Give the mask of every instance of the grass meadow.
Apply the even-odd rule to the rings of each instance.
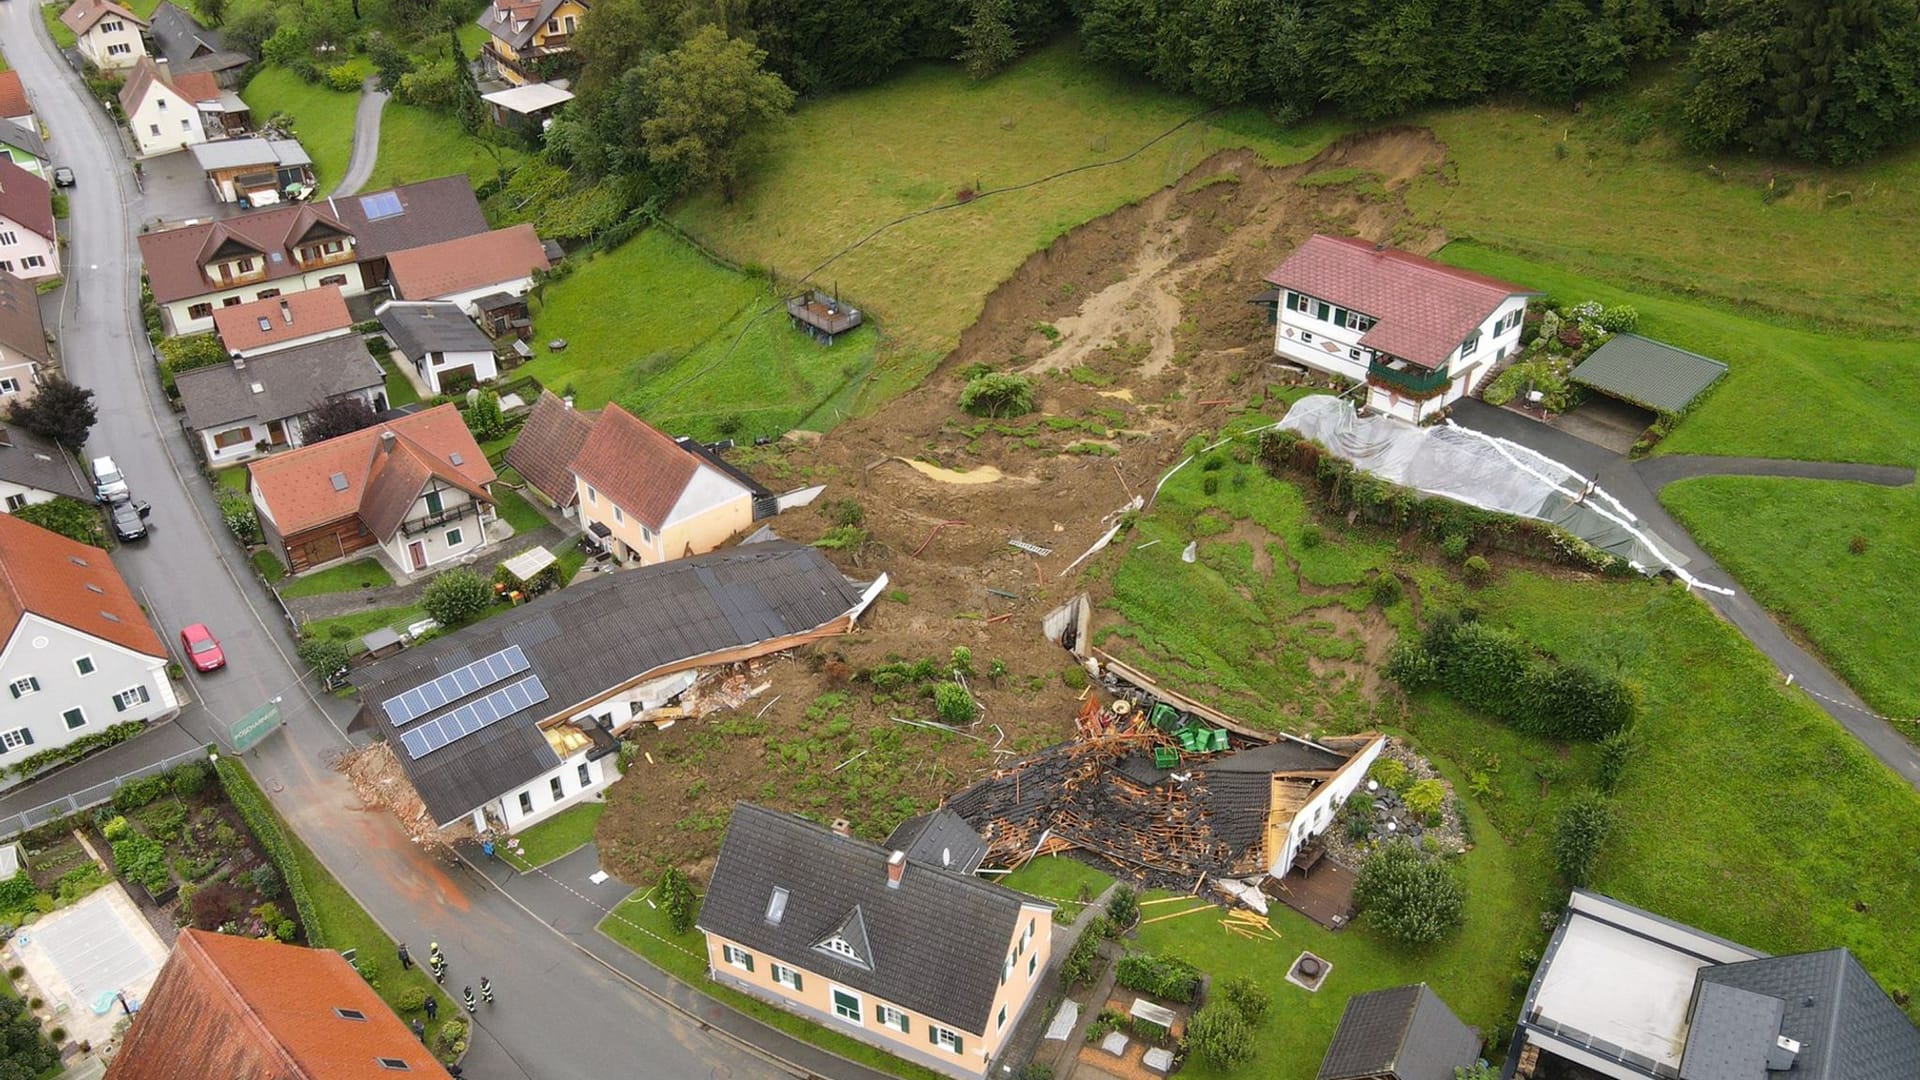
[[[262,121],[281,111],[294,117],[294,131],[313,161],[317,188],[323,193],[331,191],[345,173],[351,153],[358,94],[335,91],[325,85],[307,83],[286,68],[264,66],[247,84],[242,95],[256,120]]]
[[[1095,636],[1104,646],[1253,723],[1324,732],[1376,727],[1405,734],[1463,791],[1469,772],[1487,776],[1485,797],[1464,799],[1476,846],[1459,864],[1469,886],[1468,924],[1459,935],[1425,953],[1409,952],[1359,928],[1333,936],[1282,910],[1272,920],[1283,941],[1271,946],[1231,938],[1199,916],[1144,927],[1143,945],[1179,950],[1215,976],[1245,973],[1272,984],[1278,1005],[1261,1034],[1260,1067],[1274,1075],[1307,1075],[1333,1033],[1346,995],[1426,979],[1469,1022],[1492,1034],[1510,1026],[1524,977],[1523,955],[1544,941],[1541,917],[1562,903],[1547,844],[1556,810],[1571,793],[1595,782],[1595,752],[1516,733],[1435,693],[1422,693],[1401,709],[1390,685],[1378,702],[1361,691],[1370,670],[1352,619],[1405,632],[1415,621],[1406,600],[1379,611],[1366,583],[1379,568],[1391,568],[1418,589],[1422,613],[1467,604],[1557,656],[1620,673],[1635,685],[1642,703],[1636,755],[1614,796],[1618,825],[1591,884],[1600,891],[1773,953],[1846,945],[1894,992],[1920,988],[1920,963],[1906,931],[1920,910],[1920,798],[1803,697],[1783,689],[1770,664],[1700,602],[1672,585],[1510,569],[1481,589],[1373,534],[1317,520],[1294,486],[1231,459],[1211,474],[1190,468],[1171,479],[1116,566],[1095,568],[1112,583]],[[1279,982],[1287,963],[1303,947],[1333,959],[1337,994],[1311,997]],[[1177,561],[1188,539],[1200,543],[1195,564]],[[1207,475],[1218,477],[1214,496],[1202,493]]]

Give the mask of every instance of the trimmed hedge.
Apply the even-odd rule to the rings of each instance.
[[[228,757],[221,757],[214,764],[215,771],[230,802],[261,844],[269,859],[280,872],[306,933],[308,945],[315,948],[326,948],[318,918],[300,867],[278,818],[269,806],[263,793],[237,761]]]
[[[1579,665],[1563,663],[1538,651],[1515,633],[1481,624],[1469,615],[1443,613],[1435,618],[1419,642],[1397,642],[1389,656],[1386,674],[1410,690],[1433,686],[1444,690],[1464,704],[1499,719],[1524,732],[1551,738],[1600,742],[1630,727],[1637,707],[1631,687],[1617,677]]]

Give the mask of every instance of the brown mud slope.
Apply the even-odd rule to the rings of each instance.
[[[1235,411],[1265,405],[1268,388],[1291,382],[1286,370],[1270,363],[1272,330],[1250,298],[1267,288],[1262,277],[1316,230],[1355,235],[1427,253],[1445,238],[1410,222],[1401,195],[1414,177],[1438,171],[1446,151],[1425,130],[1397,129],[1344,139],[1307,164],[1284,169],[1265,168],[1248,151],[1216,154],[1173,187],[1072,231],[1034,255],[988,298],[981,318],[927,380],[877,413],[747,463],[775,488],[826,482],[822,506],[784,516],[774,524],[785,537],[814,542],[833,528],[832,509],[848,499],[859,505],[867,542],[834,557],[858,578],[888,573],[894,595],[877,603],[859,632],[806,661],[780,665],[768,695],[728,720],[689,722],[641,741],[650,752],[612,792],[599,835],[610,866],[631,881],[651,881],[657,861],[699,866],[713,854],[731,801],[744,798],[825,816],[845,816],[877,839],[905,814],[927,808],[1010,753],[1044,746],[1071,731],[1076,695],[1059,678],[1068,658],[1038,635],[1038,616],[1076,589],[1104,583],[1064,574],[1134,495],[1146,495],[1193,435],[1214,433]],[[996,688],[983,677],[972,682],[986,711],[972,740],[897,724],[891,717],[932,718],[925,687],[878,693],[862,674],[893,659],[946,658],[955,646],[967,646],[981,675],[996,658],[1010,670]],[[975,365],[1031,374],[1036,411],[1005,422],[969,417],[955,402]],[[1008,546],[1012,539],[1052,549],[1040,558]],[[898,735],[905,747],[890,754],[871,745]],[[868,754],[830,773],[862,748]]]

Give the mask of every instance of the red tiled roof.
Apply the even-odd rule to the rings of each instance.
[[[1472,272],[1451,267],[1397,249],[1381,248],[1356,238],[1313,235],[1265,279],[1284,289],[1291,289],[1374,318],[1377,324],[1359,340],[1368,347],[1431,368],[1441,363],[1509,297],[1531,294],[1530,290]]]
[[[228,352],[255,350],[298,338],[349,328],[354,323],[338,286],[328,286],[218,309],[213,314],[216,331]],[[261,330],[262,319],[267,321],[267,329]]]
[[[18,70],[0,70],[0,117],[10,118],[28,116],[31,112],[31,107]]]
[[[573,408],[549,391],[542,391],[522,427],[519,435],[506,452],[505,459],[532,486],[560,506],[570,506],[578,496],[571,469],[595,424],[593,415]]]
[[[574,461],[571,471],[628,515],[636,518],[652,530],[660,530],[702,462],[666,435],[614,404],[606,406]]]
[[[119,98],[123,111],[129,114],[135,112],[153,86],[157,84],[168,87],[188,103],[219,100],[220,86],[210,73],[190,73],[175,75],[165,66],[148,57],[142,56],[127,71],[125,81],[120,89]]]
[[[0,215],[50,240],[56,237],[55,223],[51,199],[52,189],[46,181],[16,165],[4,155],[0,155]]]
[[[104,550],[79,543],[6,514],[0,514],[0,650],[28,612],[148,656],[165,658],[165,647]]]
[[[215,76],[210,72],[189,72],[169,75],[169,80],[175,89],[189,101],[197,102],[219,101],[221,89]]]
[[[109,0],[77,0],[60,15],[61,22],[77,35],[83,35],[102,18],[110,14],[119,16],[143,28],[150,25],[148,21],[122,6]]]
[[[397,298],[409,300],[433,300],[483,286],[494,285],[530,275],[535,270],[546,270],[550,265],[533,225],[524,224],[392,253],[387,259]]]
[[[350,235],[347,227],[310,205],[299,204],[245,214],[236,217],[143,234],[137,238],[155,299],[162,304],[218,290],[202,272],[202,261],[230,239],[266,256],[268,276],[257,284],[302,274],[290,249],[317,223]]]
[[[181,1080],[185,1078],[272,1078],[276,1080],[382,1080],[398,1075],[446,1079],[449,1074],[340,953],[188,928],[182,931],[106,1074],[110,1080]],[[404,1072],[381,1065],[382,1057],[406,1063]],[[342,1016],[335,1010],[350,1010],[360,1017]]]
[[[410,473],[418,466],[486,501],[485,486],[497,478],[454,405],[443,405],[250,464],[252,482],[267,505],[279,534],[287,536],[358,514],[384,540],[392,531],[374,527],[398,524],[386,507],[393,481],[382,483],[380,478],[394,458]],[[398,443],[409,447],[406,454],[381,454],[381,434],[392,431]],[[345,478],[345,486],[337,491],[331,479],[337,474]],[[417,484],[408,495],[407,506],[420,493]]]

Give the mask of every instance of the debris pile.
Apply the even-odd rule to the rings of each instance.
[[[471,823],[465,819],[444,828],[438,827],[400,765],[390,745],[385,742],[377,742],[342,756],[338,767],[346,774],[362,804],[386,809],[393,813],[414,843],[432,845],[450,845],[473,837]]]

